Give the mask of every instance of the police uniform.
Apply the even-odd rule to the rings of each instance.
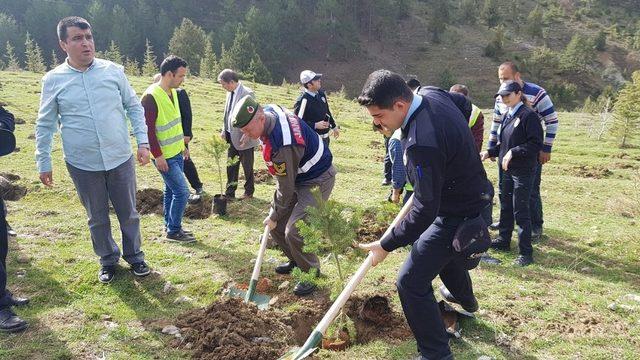
[[[330,144],[329,143],[330,130],[336,128],[337,126],[333,117],[330,111],[326,95],[324,91],[320,89],[317,93],[313,93],[305,89],[305,90],[298,98],[294,106],[294,113],[305,122],[320,135],[326,145]],[[325,129],[316,129],[315,124],[322,121],[329,121],[329,128]]]
[[[409,180],[414,186],[413,208],[398,226],[381,240],[381,245],[387,252],[413,243],[410,253],[398,274],[397,288],[406,318],[413,332],[423,359],[447,359],[452,357],[448,344],[448,338],[430,282],[438,275],[453,297],[462,305],[476,302],[466,264],[467,256],[454,250],[453,239],[457,229],[469,219],[477,219],[487,200],[482,197],[486,187],[486,174],[479,157],[465,117],[453,102],[449,93],[438,88],[421,88],[420,95],[415,94],[410,108],[402,128],[402,142],[404,150],[404,159]]]

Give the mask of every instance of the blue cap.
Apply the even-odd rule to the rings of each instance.
[[[494,97],[501,96],[509,95],[511,93],[519,91],[523,91],[519,83],[515,81],[511,80],[507,80],[509,81],[504,81],[501,85],[497,93],[496,93]]]

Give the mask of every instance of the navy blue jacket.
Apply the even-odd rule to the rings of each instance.
[[[466,119],[451,98],[448,92],[435,88],[421,93],[422,103],[409,119],[402,131],[402,143],[405,150],[406,168],[409,180],[414,185],[414,200],[412,208],[402,222],[380,241],[382,246],[387,252],[412,243],[432,224],[436,216],[454,216],[461,217],[476,216],[487,203],[485,195],[487,178]]]
[[[15,137],[13,133],[15,126],[15,120],[14,115],[6,110],[0,105],[0,156],[8,154],[12,152],[15,148]]]
[[[500,132],[497,145],[488,149],[490,157],[499,157],[500,165],[506,153],[511,150],[513,156],[508,166],[509,169],[520,168],[532,168],[538,165],[538,153],[542,150],[543,138],[543,131],[540,117],[534,110],[523,104],[512,117],[508,117],[508,113],[502,116]]]
[[[319,90],[316,97],[305,91],[298,97],[294,105],[294,113],[303,120],[314,130],[321,135],[327,134],[330,129],[334,129],[337,126],[330,111],[327,98],[325,93],[323,90]],[[329,121],[329,128],[325,129],[315,129],[315,123],[321,121]],[[304,109],[301,108],[304,101]]]

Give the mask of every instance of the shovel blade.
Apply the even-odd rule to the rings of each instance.
[[[300,354],[297,353],[301,350],[299,349],[301,348],[297,347],[290,350],[285,354],[277,360],[300,360],[304,359],[309,356],[314,352],[318,349],[316,347],[308,349],[308,350]]]
[[[270,300],[270,297],[262,294],[254,293],[249,300],[257,305],[258,309],[263,310],[268,309]],[[232,287],[229,290],[228,296],[233,297],[237,297],[243,299],[245,299],[247,291]]]

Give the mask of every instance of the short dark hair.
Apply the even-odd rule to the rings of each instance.
[[[455,92],[460,93],[468,97],[469,95],[468,87],[462,84],[456,84],[452,86],[449,91],[451,92]]]
[[[231,81],[238,82],[239,81],[239,77],[237,73],[234,70],[230,69],[223,69],[219,74],[217,78],[218,81],[222,81],[226,83],[228,83],[233,82]]]
[[[91,26],[87,20],[81,17],[77,16],[69,16],[71,17],[66,17],[59,21],[57,28],[57,34],[60,41],[66,41],[67,37],[68,37],[67,30],[68,27],[77,27],[83,30],[91,29]]]
[[[165,58],[162,62],[160,66],[160,73],[164,76],[167,72],[171,71],[172,73],[176,72],[178,68],[183,67],[187,67],[186,61],[181,58],[174,55],[170,55]]]
[[[421,84],[419,80],[415,78],[411,78],[406,82],[408,87],[409,86],[412,89],[414,89],[421,86]]]
[[[382,109],[389,109],[393,107],[394,102],[401,100],[411,102],[414,95],[401,76],[388,70],[381,69],[370,74],[364,85],[361,93],[357,100],[360,105],[365,106],[376,106]]]
[[[519,70],[517,66],[514,62],[510,61],[505,61],[499,66],[502,67],[508,67],[514,74],[518,72],[519,72]]]

